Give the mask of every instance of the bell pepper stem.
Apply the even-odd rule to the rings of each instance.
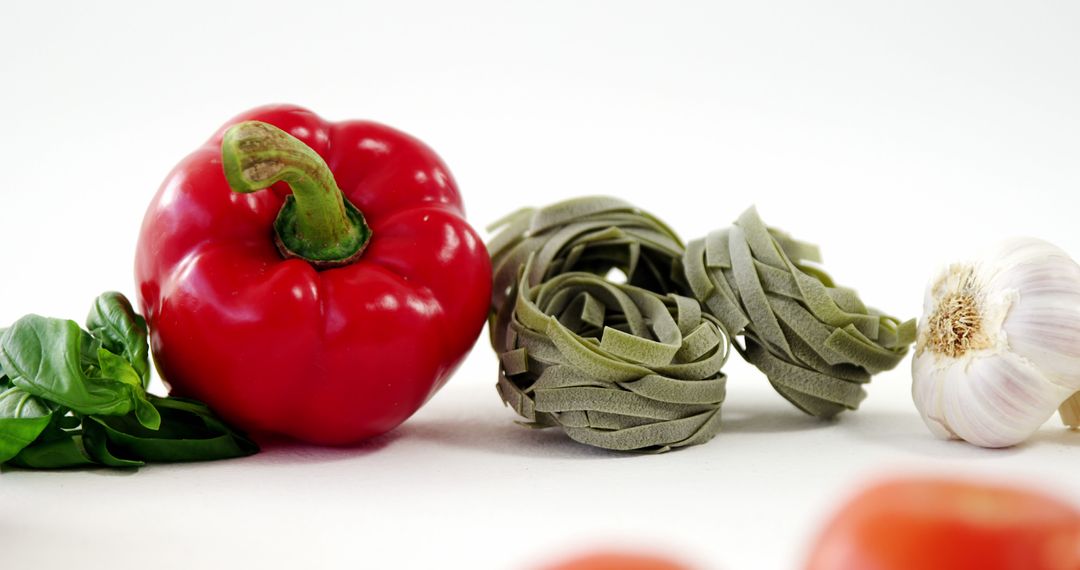
[[[321,157],[303,142],[275,126],[258,121],[244,121],[227,129],[222,142],[222,159],[225,176],[233,192],[248,193],[262,190],[280,181],[286,182],[292,190],[278,214],[274,224],[276,244],[284,257],[305,259],[319,269],[346,265],[356,260],[362,253],[371,237],[371,232],[361,212],[345,198],[335,182],[332,172]]]

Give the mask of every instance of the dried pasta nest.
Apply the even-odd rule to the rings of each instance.
[[[593,198],[567,201],[540,210],[523,210],[501,222],[502,230],[489,245],[495,267],[491,341],[500,358],[498,390],[502,398],[532,427],[561,427],[573,440],[607,449],[657,452],[707,441],[718,432],[726,379],[721,370],[729,352],[730,340],[717,319],[703,311],[696,300],[674,293],[684,289],[680,261],[684,248],[675,234],[657,219],[617,199]],[[612,268],[623,271],[625,284],[604,278]]]
[[[516,298],[514,315],[509,328],[501,332],[496,349],[500,352],[499,394],[533,427],[561,427],[574,441],[614,450],[660,451],[706,442],[718,432],[726,378],[720,371],[728,355],[729,340],[716,318],[702,312],[698,301],[674,294],[661,295],[626,284],[615,284],[593,274],[574,272],[557,275],[533,288],[523,283]]]
[[[752,207],[729,229],[716,231],[688,245],[683,260],[686,279],[693,294],[721,322],[731,336],[742,335],[744,345],[734,344],[743,357],[764,372],[776,390],[801,410],[818,417],[831,417],[846,409],[856,409],[866,394],[863,386],[876,373],[896,367],[915,338],[915,320],[903,322],[864,306],[853,290],[837,286],[826,273],[807,263],[820,261],[819,249],[766,226]]]

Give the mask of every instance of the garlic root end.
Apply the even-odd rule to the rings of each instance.
[[[1059,408],[1059,413],[1064,424],[1073,429],[1080,429],[1080,392],[1077,392],[1063,402]]]

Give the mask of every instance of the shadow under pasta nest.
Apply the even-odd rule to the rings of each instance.
[[[513,456],[582,459],[608,459],[633,458],[653,454],[647,453],[613,451],[582,444],[572,440],[559,428],[536,429],[519,425],[510,414],[503,417],[466,417],[425,420],[411,420],[396,430],[403,438],[414,439],[455,447]],[[758,434],[800,432],[829,428],[843,421],[824,420],[807,415],[781,403],[774,406],[737,404],[725,405],[722,410],[722,428],[716,439],[737,436],[741,434]],[[677,454],[687,448],[673,450]]]
[[[816,418],[780,402],[774,405],[752,405],[733,403],[724,405],[721,410],[722,418],[721,433],[716,437],[738,434],[758,434],[800,432],[825,428],[841,423],[842,419],[831,420]]]
[[[572,440],[559,428],[535,429],[517,424],[511,416],[486,418],[468,417],[454,419],[420,420],[407,422],[397,430],[405,437],[452,447],[523,457],[585,459],[612,459],[632,457],[640,454],[611,451],[580,444]]]

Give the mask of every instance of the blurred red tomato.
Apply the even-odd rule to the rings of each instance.
[[[807,568],[811,570],[973,569],[986,570],[1080,570],[1080,513],[1071,506],[1053,498],[1016,488],[937,479],[910,479],[883,483],[862,492],[841,509],[825,530],[813,550]]]
[[[542,570],[691,570],[691,568],[664,558],[645,554],[618,552],[597,552],[577,557],[553,566],[546,566]]]

